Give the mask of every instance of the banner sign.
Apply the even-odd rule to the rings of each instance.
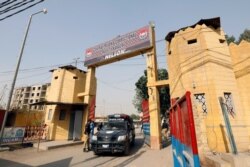
[[[145,122],[150,122],[149,106],[149,104],[148,100],[144,99],[142,102],[142,108],[143,116],[142,121]]]
[[[152,47],[151,40],[150,30],[150,26],[145,26],[135,31],[128,33],[124,35],[120,35],[112,40],[109,41],[90,48],[86,49],[85,54],[85,60],[84,65],[87,66],[95,65],[95,64],[119,57],[120,58],[124,57],[126,55],[131,54],[137,51],[138,51]]]
[[[93,120],[91,119],[95,119],[95,112],[96,100],[96,96],[94,96],[91,100],[89,107],[89,115],[88,119]]]
[[[11,127],[9,128],[4,128],[4,130],[2,142],[5,143],[21,142],[23,139],[25,132],[25,127]]]

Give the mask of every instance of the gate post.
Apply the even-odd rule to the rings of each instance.
[[[83,122],[82,126],[84,127],[86,122],[87,122],[88,118],[89,118],[90,110],[94,110],[95,109],[95,105],[96,87],[96,81],[95,74],[96,68],[94,67],[89,67],[87,71],[85,90],[83,96],[84,100],[84,104],[88,104],[87,107],[84,108],[83,117]],[[93,106],[90,106],[91,105]]]
[[[162,145],[161,146],[161,142],[160,113],[159,94],[156,84],[156,83],[158,79],[158,72],[156,55],[155,36],[154,25],[151,24],[151,42],[153,47],[147,55],[147,72],[148,84],[152,85],[153,86],[148,86],[149,104],[150,124],[150,141],[151,149],[161,149]]]

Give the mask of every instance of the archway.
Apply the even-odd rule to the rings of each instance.
[[[156,53],[155,36],[154,25],[150,24],[139,29],[131,32],[124,35],[119,36],[114,39],[87,49],[86,52],[85,62],[84,65],[88,68],[87,73],[86,79],[85,92],[79,94],[79,97],[83,98],[85,104],[89,104],[84,111],[83,122],[83,126],[88,119],[94,117],[94,114],[97,83],[95,77],[96,71],[96,67],[105,65],[133,57],[143,54],[146,54],[147,74],[148,78],[147,87],[148,85],[149,101],[150,125],[150,145],[152,149],[160,149],[161,147],[160,109],[158,88],[159,86],[168,85],[168,80],[158,81],[157,70],[157,62]]]

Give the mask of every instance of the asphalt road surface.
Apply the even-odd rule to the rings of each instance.
[[[71,146],[60,148],[55,149],[47,151],[41,151],[37,152],[37,150],[33,148],[18,149],[11,151],[0,152],[0,167],[29,167],[33,166],[46,167],[69,167],[67,166],[76,167],[150,167],[173,166],[172,161],[171,146],[168,147],[161,150],[151,150],[148,146],[144,144],[143,137],[141,136],[137,136],[135,141],[135,145],[131,148],[129,156],[125,156],[120,154],[110,154],[94,155],[92,151],[86,152],[82,152],[82,145]]]

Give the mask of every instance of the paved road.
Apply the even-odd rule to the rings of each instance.
[[[46,167],[69,167],[67,166],[76,167],[153,167],[171,167],[173,163],[172,162],[171,146],[168,147],[161,150],[151,150],[148,146],[144,145],[142,136],[138,136],[135,141],[135,146],[132,148],[129,156],[107,154],[99,156],[93,155],[92,151],[86,153],[82,151],[82,146],[80,145],[61,148],[51,150],[47,151],[41,151],[37,152],[37,150],[33,148],[20,149],[12,151],[0,152],[0,167],[29,167],[33,166]]]

